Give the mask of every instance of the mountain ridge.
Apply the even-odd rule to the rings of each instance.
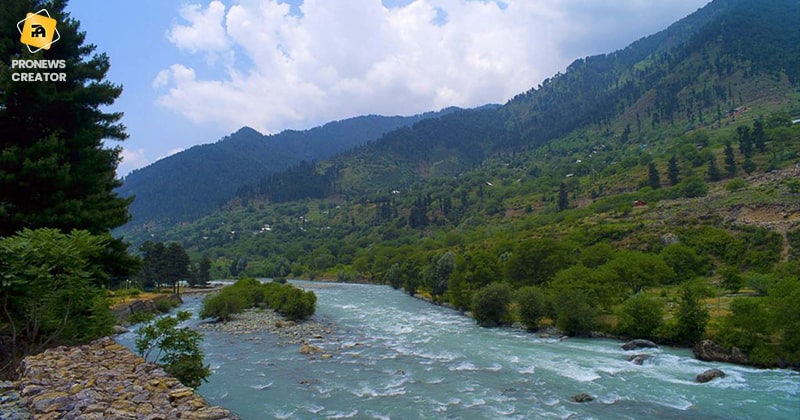
[[[318,160],[367,142],[390,130],[430,118],[456,111],[455,106],[410,116],[390,116],[366,115],[331,122],[306,130],[286,130],[274,135],[263,135],[251,127],[243,127],[233,133],[214,142],[195,146],[133,171],[124,178],[123,185],[116,191],[123,197],[137,196],[131,207],[132,221],[118,230],[122,232],[140,226],[169,225],[193,220],[215,209],[230,198],[236,190],[272,173],[280,171],[300,162]]]

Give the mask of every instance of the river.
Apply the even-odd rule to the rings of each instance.
[[[478,328],[472,320],[452,310],[432,305],[385,286],[294,282],[298,286],[314,290],[318,297],[316,318],[334,323],[335,333],[311,342],[333,356],[327,359],[299,354],[297,345],[280,345],[277,338],[266,333],[235,336],[213,331],[205,332],[203,349],[214,374],[197,390],[212,404],[225,406],[245,419],[285,418],[314,419],[330,418],[383,419],[597,418],[666,419],[678,418],[719,419],[747,418],[800,419],[800,374],[786,370],[764,370],[695,360],[688,349],[659,348],[628,352],[622,350],[620,341],[597,339],[545,339],[518,330]],[[695,383],[695,375],[713,367],[721,368],[728,376],[705,384]],[[655,356],[640,367],[626,360],[628,356],[640,353]],[[575,404],[569,397],[582,392],[595,397],[595,401]],[[182,309],[197,312],[201,299],[190,296]],[[132,333],[121,336],[119,341],[131,345]]]

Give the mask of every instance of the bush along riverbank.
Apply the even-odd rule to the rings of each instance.
[[[475,292],[469,306],[460,309],[424,293],[415,293],[410,296],[436,305],[453,309],[473,319],[480,325],[486,327],[497,327],[508,326],[528,331],[544,338],[559,337],[563,340],[571,336],[613,339],[628,343],[643,341],[655,344],[692,349],[695,358],[702,361],[727,363],[760,368],[779,368],[800,371],[800,363],[793,363],[768,352],[751,357],[752,350],[727,343],[724,336],[722,342],[709,338],[719,335],[706,331],[711,319],[709,306],[690,289],[683,288],[674,319],[664,322],[664,312],[652,299],[642,294],[626,301],[619,310],[620,316],[613,327],[602,322],[603,316],[597,309],[590,310],[590,305],[583,301],[587,296],[553,296],[536,287],[526,287],[513,291],[506,284],[494,283],[489,287],[480,289]],[[771,344],[766,340],[755,342],[749,348],[763,349]],[[643,355],[634,355],[630,361],[640,363]]]
[[[208,296],[204,299],[200,314],[201,319],[213,319],[213,322],[203,323],[199,328],[207,330],[214,330],[237,335],[265,332],[279,336],[282,344],[301,344],[300,351],[305,354],[320,353],[320,349],[310,344],[313,340],[320,339],[332,333],[334,328],[332,324],[319,322],[309,319],[316,312],[316,296],[313,291],[304,291],[290,284],[275,282],[264,283],[252,278],[246,278],[224,288],[217,294]]]
[[[287,320],[294,321],[306,319],[312,316],[316,309],[316,296],[313,291],[304,291],[289,284],[274,282],[263,283],[253,278],[242,278],[232,285],[224,288],[220,293],[205,297],[200,314],[200,318],[213,318],[219,321],[229,321],[234,314],[238,314],[248,308],[270,308],[285,316]]]

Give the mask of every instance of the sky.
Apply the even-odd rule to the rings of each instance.
[[[124,112],[123,122],[130,137],[121,143],[123,159],[117,171],[120,176],[192,146],[214,142],[246,125],[268,135],[288,129],[305,130],[328,122],[367,114],[410,115],[452,106],[474,107],[489,103],[503,103],[563,70],[576,58],[612,52],[661,29],[704,6],[709,0],[222,0],[206,1],[177,0],[73,0],[66,9],[87,34],[87,40],[110,57],[111,66],[106,79],[123,86],[122,96],[107,110]]]

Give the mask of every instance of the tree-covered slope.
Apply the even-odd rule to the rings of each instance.
[[[564,72],[547,79],[539,86],[515,97],[503,106],[466,110],[424,121],[386,134],[376,141],[337,156],[328,162],[293,169],[291,183],[280,179],[281,175],[265,179],[240,191],[242,197],[260,196],[271,201],[341,195],[347,198],[399,190],[428,179],[458,175],[474,168],[493,156],[536,149],[556,139],[581,130],[619,142],[626,146],[652,143],[668,134],[678,134],[703,127],[722,126],[743,106],[767,105],[790,100],[788,93],[799,81],[800,67],[796,66],[800,42],[797,2],[780,0],[765,5],[753,0],[718,0],[657,34],[641,39],[621,51],[576,60]]]
[[[136,196],[131,208],[132,221],[122,229],[126,230],[143,225],[169,225],[193,220],[214,210],[222,203],[230,199],[235,191],[270,174],[284,170],[302,161],[320,160],[377,138],[389,131],[426,119],[453,112],[454,107],[437,112],[431,112],[408,117],[362,116],[328,123],[322,126],[303,131],[287,130],[278,134],[265,136],[250,128],[245,127],[215,143],[197,146],[160,160],[144,168],[133,171],[126,177],[123,184],[117,191],[123,197]]]
[[[149,233],[156,240],[179,240],[194,256],[211,258],[214,276],[302,277],[381,282],[471,311],[483,326],[518,321],[532,329],[554,324],[570,335],[596,331],[686,345],[711,337],[727,349],[740,348],[754,365],[800,367],[800,336],[796,314],[800,309],[800,123],[800,88],[796,74],[800,4],[794,1],[717,0],[678,23],[619,52],[575,61],[566,71],[500,107],[461,111],[390,132],[376,140],[324,161],[302,163],[245,188],[221,210],[184,226]]]

